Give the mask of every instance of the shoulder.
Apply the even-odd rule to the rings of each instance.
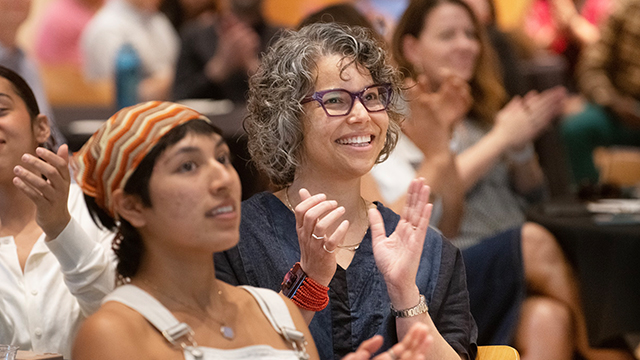
[[[387,208],[382,202],[376,201],[373,203],[376,205],[377,209],[380,213],[384,221],[385,228],[389,233],[388,225],[392,225],[393,229],[391,229],[391,233],[395,228],[397,224],[400,219],[399,215],[389,208]]]
[[[145,342],[152,329],[140,314],[124,305],[116,302],[106,302],[97,312],[85,320],[78,332],[73,349],[73,358],[78,360],[91,359],[108,359],[112,358],[125,359],[144,358],[142,351]]]
[[[242,222],[245,223],[253,223],[260,222],[260,219],[268,219],[270,213],[274,207],[274,200],[280,201],[271,193],[269,192],[262,192],[254,195],[248,199],[242,202],[241,206]]]

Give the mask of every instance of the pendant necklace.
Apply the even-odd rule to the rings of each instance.
[[[149,287],[159,294],[186,308],[190,310],[196,314],[200,312],[198,309],[162,291],[157,287],[153,284],[148,281],[143,279],[142,282]],[[220,332],[223,337],[228,340],[233,340],[235,336],[234,330],[223,322],[214,318],[207,312],[205,312],[205,316],[210,319],[219,324],[220,324]],[[222,291],[218,289],[218,295],[222,296]]]
[[[338,248],[354,252],[358,250],[363,240],[360,240],[361,241],[354,244],[346,245],[337,245],[337,249]],[[364,232],[360,238],[363,239],[367,232],[368,228],[369,219],[367,210],[368,206],[365,200],[361,197],[360,197],[365,209],[367,228],[366,226]],[[285,199],[286,205],[295,215],[295,211],[290,201],[288,193],[289,186],[284,189],[285,193]]]

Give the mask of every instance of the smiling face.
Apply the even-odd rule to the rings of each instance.
[[[416,69],[423,70],[434,86],[437,88],[442,80],[443,71],[450,71],[467,81],[471,81],[475,73],[477,62],[481,49],[476,27],[468,10],[461,5],[450,3],[442,3],[426,14],[422,31],[417,39],[410,35],[406,35],[403,39],[403,48],[406,59],[413,64]]]
[[[385,143],[385,139],[389,122],[387,111],[368,112],[360,101],[356,99],[350,112],[344,116],[328,116],[320,104],[316,101],[309,102],[304,105],[305,115],[304,119],[303,164],[298,170],[344,178],[359,177],[367,173],[373,166]],[[375,84],[367,70],[353,63],[343,70],[342,65],[348,61],[337,55],[323,56],[317,62],[317,70],[315,88],[316,92],[325,90],[342,88],[353,93],[359,92],[365,88]]]
[[[132,223],[136,227],[142,226],[140,231],[153,238],[153,244],[162,243],[177,251],[196,248],[209,253],[225,250],[235,245],[239,238],[241,188],[239,178],[231,163],[229,148],[219,134],[208,135],[189,133],[177,143],[169,147],[158,157],[149,181],[149,191],[151,206],[142,208],[140,214],[142,222]]]
[[[13,167],[21,162],[22,154],[29,153],[33,154],[39,143],[43,143],[47,139],[49,132],[48,124],[43,116],[39,116],[33,123],[24,101],[17,93],[11,82],[4,78],[0,77],[0,172],[2,180],[8,179],[10,182],[13,177]]]

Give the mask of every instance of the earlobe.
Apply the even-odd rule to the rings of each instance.
[[[48,119],[46,115],[40,114],[36,118],[33,125],[33,132],[35,136],[36,140],[39,144],[46,143],[50,136],[51,131]]]
[[[146,221],[143,215],[143,210],[145,207],[140,200],[138,196],[129,194],[125,194],[123,190],[117,188],[112,195],[112,201],[114,205],[114,212],[120,216],[123,219],[127,220],[133,227],[138,228],[145,226]]]

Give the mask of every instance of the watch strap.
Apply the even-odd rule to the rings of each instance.
[[[391,313],[394,317],[399,318],[404,318],[413,317],[428,312],[428,307],[426,303],[426,298],[421,293],[419,303],[413,307],[401,310],[395,309],[391,304]]]

